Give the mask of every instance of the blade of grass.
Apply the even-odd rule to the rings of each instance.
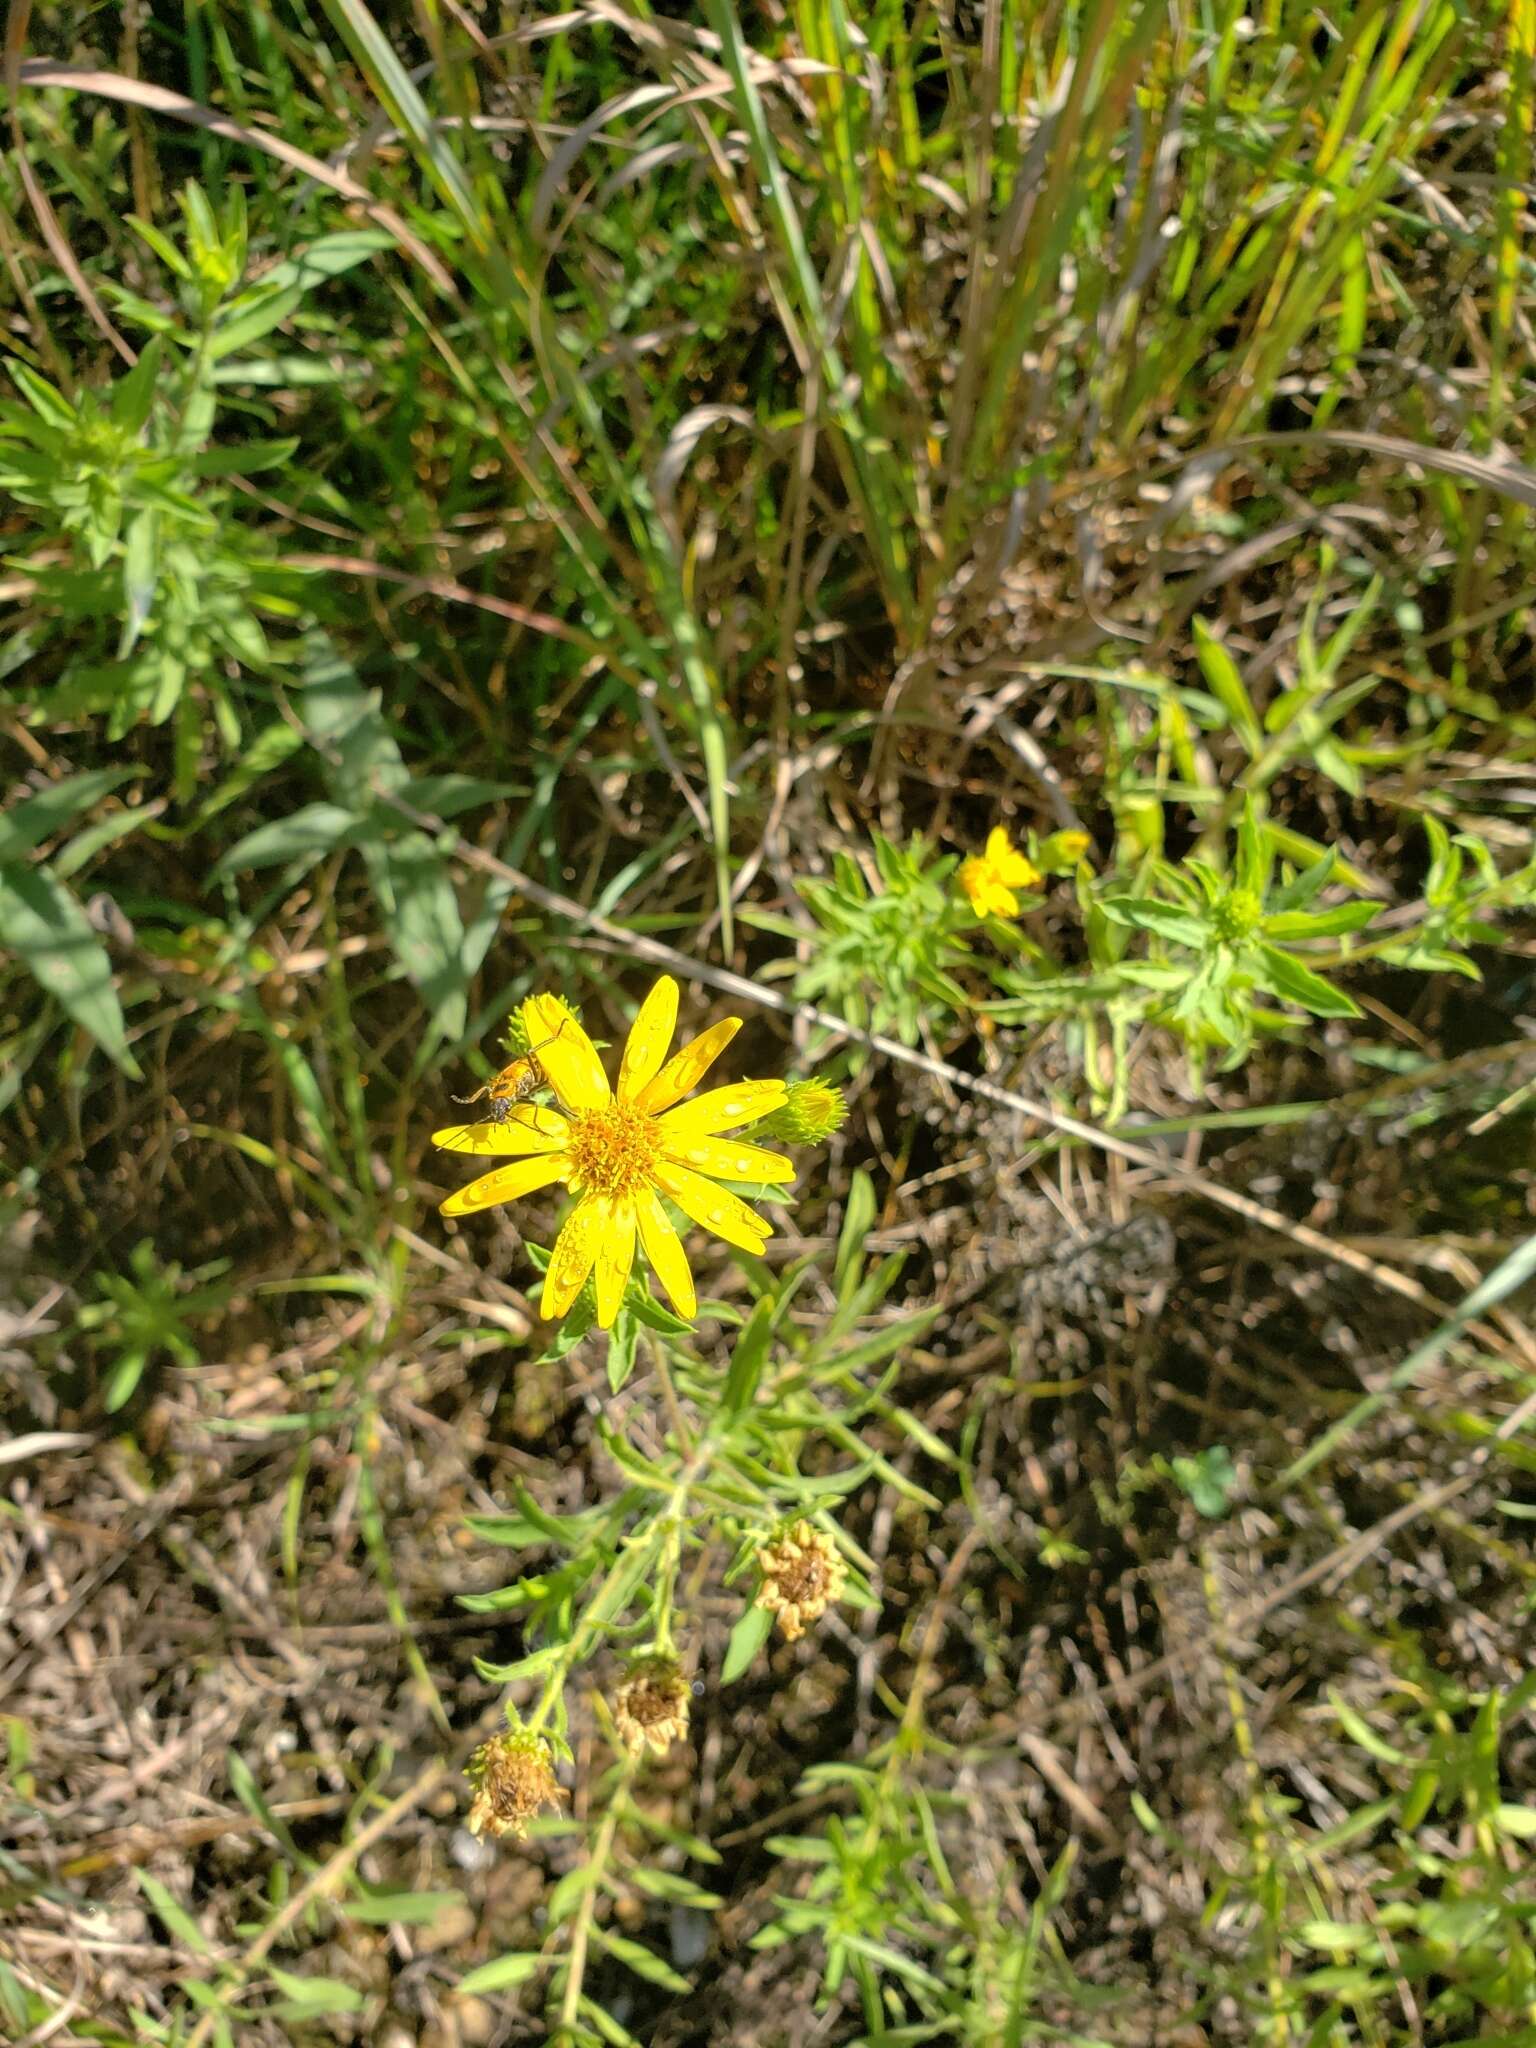
[[[1503,1260],[1432,1333],[1405,1358],[1382,1387],[1359,1402],[1280,1474],[1274,1485],[1279,1493],[1311,1471],[1353,1436],[1399,1392],[1423,1375],[1479,1319],[1536,1274],[1536,1235],[1531,1236]]]

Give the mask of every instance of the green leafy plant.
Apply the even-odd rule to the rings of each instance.
[[[1118,979],[1153,993],[1152,1014],[1175,1026],[1197,1057],[1209,1046],[1222,1046],[1229,1065],[1244,1056],[1257,1029],[1284,1029],[1284,1018],[1264,1009],[1256,999],[1266,991],[1317,1017],[1354,1017],[1360,1013],[1354,1001],[1308,963],[1306,948],[1315,942],[1360,930],[1376,916],[1379,905],[1358,899],[1313,907],[1336,870],[1332,851],[1287,880],[1277,879],[1275,846],[1251,801],[1238,828],[1234,866],[1226,872],[1193,855],[1178,865],[1153,857],[1142,872],[1138,893],[1105,893],[1100,902],[1106,918],[1150,936],[1150,955],[1117,963]]]
[[[624,1483],[610,1501],[573,1515],[553,1516],[519,1488],[513,1513],[469,1520],[478,1538],[516,1549],[553,1551],[556,1562],[497,1591],[459,1596],[470,1611],[519,1616],[528,1650],[509,1664],[480,1663],[481,1676],[501,1686],[534,1685],[532,1703],[508,1712],[515,1730],[544,1736],[567,1761],[570,1689],[583,1669],[623,1658],[688,1663],[692,1632],[683,1587],[694,1588],[711,1558],[726,1585],[747,1579],[747,1595],[721,1665],[720,1682],[734,1685],[763,1654],[778,1610],[763,1596],[765,1562],[787,1526],[803,1524],[841,1565],[832,1578],[852,1603],[868,1603],[870,1561],[833,1519],[838,1506],[873,1477],[894,1485],[907,1500],[931,1503],[932,1496],[862,1440],[861,1424],[876,1416],[928,1454],[950,1462],[954,1456],[889,1395],[903,1349],[928,1328],[933,1312],[893,1313],[888,1303],[903,1263],[896,1255],[868,1267],[863,1247],[876,1200],[869,1180],[856,1175],[835,1261],[836,1306],[831,1316],[809,1331],[797,1325],[791,1306],[815,1276],[812,1262],[801,1260],[773,1279],[745,1260],[755,1304],[735,1332],[724,1365],[707,1364],[688,1341],[689,1329],[656,1303],[631,1300],[610,1337],[610,1377],[623,1383],[640,1342],[671,1424],[662,1450],[644,1450],[611,1419],[599,1422],[600,1441]],[[569,2020],[579,2011],[580,1969],[557,1969],[555,1997]],[[566,1909],[584,1893],[574,1881],[560,1899]],[[783,1622],[786,1635],[806,1625],[798,1618]]]
[[[209,1261],[185,1274],[177,1261],[160,1262],[152,1240],[144,1239],[130,1251],[127,1273],[98,1273],[96,1283],[101,1299],[78,1310],[76,1324],[102,1360],[102,1402],[109,1415],[125,1407],[150,1364],[161,1355],[186,1368],[197,1364],[201,1354],[194,1326],[197,1319],[217,1314],[226,1304],[232,1289],[218,1278],[230,1269],[229,1259]]]
[[[0,820],[0,947],[10,952],[44,991],[127,1075],[140,1072],[131,1052],[110,956],[82,906],[65,883],[102,849],[140,826],[139,814],[126,808],[107,815],[95,826],[76,832],[49,862],[29,858],[41,843],[67,834],[89,810],[132,776],[128,768],[104,768],[61,779],[14,804]],[[28,1053],[47,1032],[51,1020],[47,1013],[16,1048],[0,1085],[0,1103],[19,1085]]]
[[[954,885],[957,856],[933,856],[920,837],[903,849],[876,833],[871,848],[876,878],[871,882],[855,857],[843,851],[835,855],[830,879],[802,879],[797,886],[818,927],[811,964],[795,973],[795,995],[822,1004],[856,1024],[914,1043],[939,1017],[963,1015],[969,999],[954,975],[973,958],[968,935],[976,930],[976,919]],[[782,918],[756,910],[746,913],[748,922],[786,937],[800,937],[801,928]]]

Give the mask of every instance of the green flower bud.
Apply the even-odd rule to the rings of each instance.
[[[1216,902],[1211,911],[1211,922],[1219,941],[1226,944],[1238,944],[1248,938],[1258,929],[1263,917],[1263,905],[1256,892],[1247,888],[1236,888],[1229,891]]]
[[[514,1057],[522,1057],[530,1050],[530,1029],[524,1015],[524,1006],[520,1006],[509,1013],[504,1043],[507,1051]],[[581,1025],[581,1018],[575,1007],[558,994],[548,998],[577,1025]],[[543,1038],[549,1034],[538,1028],[538,1037]]]
[[[793,1143],[822,1143],[846,1121],[847,1107],[842,1094],[829,1084],[815,1080],[793,1080],[788,1083],[786,1101],[758,1126],[759,1133]]]
[[[1039,866],[1044,873],[1067,873],[1078,864],[1089,851],[1092,843],[1088,833],[1077,830],[1063,830],[1051,834],[1040,844],[1036,857]]]

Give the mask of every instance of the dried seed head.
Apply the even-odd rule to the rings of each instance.
[[[664,1755],[674,1741],[685,1739],[688,1734],[690,1691],[675,1662],[667,1658],[649,1658],[633,1666],[613,1698],[614,1721],[621,1739],[631,1754],[638,1757],[647,1747],[657,1756]]]
[[[558,1804],[563,1794],[554,1774],[552,1753],[544,1738],[527,1729],[514,1729],[490,1739],[472,1754],[465,1772],[475,1790],[467,1825],[476,1836],[486,1831],[498,1836],[526,1837],[528,1821],[546,1804]]]
[[[763,1580],[755,1603],[775,1613],[785,1640],[794,1641],[841,1596],[847,1569],[832,1539],[803,1518],[783,1529],[759,1548],[756,1560]]]

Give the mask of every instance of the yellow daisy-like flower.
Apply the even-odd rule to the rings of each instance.
[[[1020,908],[1017,890],[1034,888],[1041,878],[1039,870],[1013,843],[1005,827],[997,826],[989,833],[983,853],[965,860],[958,872],[958,881],[978,918],[992,915],[1017,916]]]
[[[633,1262],[636,1239],[679,1315],[692,1319],[698,1307],[683,1247],[662,1203],[664,1195],[694,1222],[741,1249],[761,1254],[772,1227],[718,1180],[781,1184],[795,1177],[791,1160],[751,1144],[724,1140],[720,1134],[757,1121],[785,1102],[783,1080],[740,1080],[682,1102],[736,1033],[742,1020],[726,1017],[667,1059],[678,1010],[678,985],[663,975],[639,1009],[625,1046],[616,1089],[611,1089],[595,1048],[579,1022],[551,995],[532,996],[521,1007],[529,1043],[564,1112],[524,1103],[500,1121],[452,1126],[434,1133],[433,1143],[458,1153],[517,1157],[444,1200],[442,1214],[463,1216],[562,1182],[579,1198],[556,1239],[539,1305],[545,1318],[563,1318],[595,1270],[598,1325],[608,1329],[616,1316]]]

